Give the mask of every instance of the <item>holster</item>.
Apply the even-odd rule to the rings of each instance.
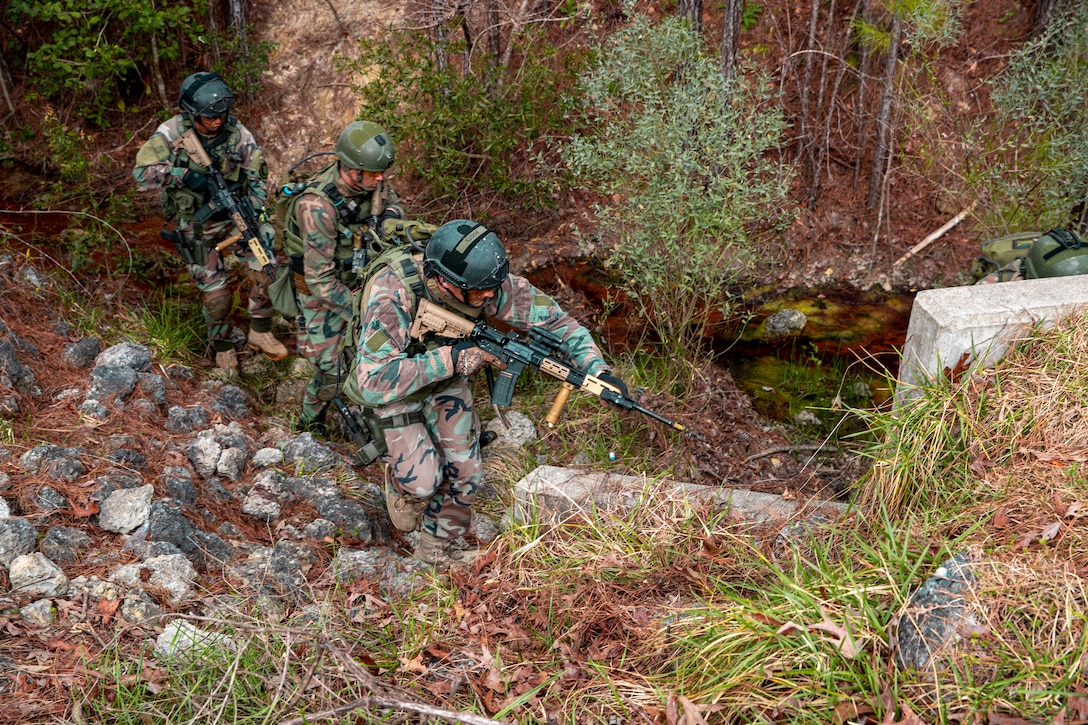
[[[176,230],[161,229],[160,234],[161,238],[174,244],[176,250],[187,265],[198,265],[202,266],[206,263],[208,251],[201,237],[192,244],[188,243],[182,233]]]

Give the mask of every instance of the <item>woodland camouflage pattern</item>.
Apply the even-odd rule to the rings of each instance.
[[[137,153],[133,174],[139,192],[162,190],[164,215],[175,220],[176,229],[192,249],[201,241],[210,251],[204,264],[187,265],[187,269],[203,295],[203,314],[208,330],[208,340],[230,340],[228,274],[221,255],[214,251],[214,246],[235,232],[234,225],[228,218],[213,217],[203,225],[198,239],[193,217],[205,200],[184,186],[181,176],[189,169],[203,173],[203,169],[182,149],[173,149],[173,143],[193,125],[184,115],[177,115],[161,125]],[[201,141],[229,184],[236,185],[248,196],[255,211],[265,207],[267,170],[262,152],[249,131],[231,115],[214,137],[199,136]],[[231,250],[246,262],[251,272],[251,286],[248,298],[248,312],[254,320],[268,320],[262,326],[269,327],[273,309],[265,289],[267,281],[258,273],[261,268],[247,248]]]
[[[297,338],[297,352],[315,367],[315,373],[304,392],[300,420],[302,426],[314,422],[336,393],[338,378],[338,352],[341,338],[352,316],[353,286],[357,277],[351,270],[354,232],[371,216],[370,206],[372,191],[359,193],[347,188],[340,178],[337,165],[333,165],[313,178],[321,185],[305,193],[296,203],[294,224],[298,235],[303,241],[303,270],[306,286],[296,285],[302,321]],[[346,226],[341,223],[331,201],[318,190],[331,180],[345,199],[354,199],[360,208],[360,222]],[[386,209],[394,209],[404,216],[396,193],[385,184]]]
[[[425,346],[410,339],[408,334],[415,312],[412,295],[395,272],[388,268],[375,275],[362,317],[361,330],[352,372],[355,384],[344,391],[358,390],[360,398],[352,401],[373,409],[379,417],[422,411],[424,422],[386,431],[387,452],[381,459],[392,468],[393,483],[400,494],[428,501],[422,522],[423,530],[441,539],[453,539],[468,532],[477,489],[482,476],[478,431],[479,421],[473,403],[471,383],[463,376],[455,375],[451,346],[432,343]],[[487,318],[505,322],[516,328],[543,327],[567,342],[573,362],[593,375],[609,370],[589,332],[555,303],[553,299],[520,276],[510,275],[482,311]],[[432,284],[428,284],[427,298],[461,314],[466,311]]]

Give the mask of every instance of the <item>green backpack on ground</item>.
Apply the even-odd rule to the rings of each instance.
[[[1025,258],[1035,241],[1043,234],[1037,231],[1029,231],[1016,233],[989,240],[981,244],[981,256],[972,263],[972,277],[976,282],[991,274],[1003,269],[1015,260]]]

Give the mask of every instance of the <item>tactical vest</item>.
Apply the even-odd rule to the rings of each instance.
[[[342,391],[349,399],[360,405],[362,399],[354,372],[356,354],[361,335],[364,313],[371,294],[374,280],[385,268],[392,269],[407,291],[408,310],[413,320],[417,313],[419,299],[425,299],[466,317],[477,318],[482,314],[482,309],[460,304],[455,301],[436,299],[430,292],[422,271],[423,253],[404,247],[395,247],[382,253],[370,263],[359,277],[360,285],[353,298],[352,317],[341,339],[339,351],[341,371],[346,371]],[[423,340],[411,340],[406,351],[407,357],[413,357],[449,344],[449,340],[431,338]],[[425,399],[448,384],[448,379],[435,382],[403,399],[404,402],[414,402]]]
[[[301,236],[297,216],[297,204],[307,194],[317,195],[337,211],[337,236],[334,254],[338,277],[343,284],[353,288],[357,282],[353,273],[353,261],[357,244],[364,250],[363,266],[367,263],[367,259],[375,257],[385,248],[368,232],[367,222],[372,215],[370,210],[372,194],[366,194],[361,197],[344,198],[336,186],[335,181],[339,174],[337,163],[332,163],[310,181],[282,185],[277,191],[276,210],[278,227],[282,228],[282,246],[289,256],[302,255],[305,248],[305,241]],[[379,215],[385,210],[377,210]]]
[[[212,161],[218,166],[235,197],[248,194],[248,177],[243,170],[243,158],[239,151],[240,133],[235,117],[229,116],[217,135],[209,139],[198,133],[198,137]],[[163,216],[167,219],[192,220],[206,201],[203,195],[197,193],[186,187],[172,187],[164,189],[162,197]],[[205,168],[189,157],[184,148],[180,147],[176,149],[175,166],[201,173],[205,173]],[[186,115],[179,125],[179,136],[194,128],[192,121]],[[214,216],[208,221],[219,219]],[[225,212],[221,218],[226,219]]]

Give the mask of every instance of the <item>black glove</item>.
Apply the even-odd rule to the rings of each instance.
[[[623,381],[613,375],[608,371],[598,373],[596,377],[603,382],[619,390],[622,396],[629,399],[630,397],[627,387]]]
[[[398,209],[394,207],[390,207],[385,209],[378,219],[379,225],[389,219],[401,219],[402,215]]]
[[[468,377],[487,365],[505,370],[505,366],[500,359],[475,345],[472,341],[465,340],[452,345],[452,356],[455,373]]]
[[[181,179],[185,187],[198,194],[204,195],[208,188],[208,179],[206,174],[189,169],[185,173]]]

